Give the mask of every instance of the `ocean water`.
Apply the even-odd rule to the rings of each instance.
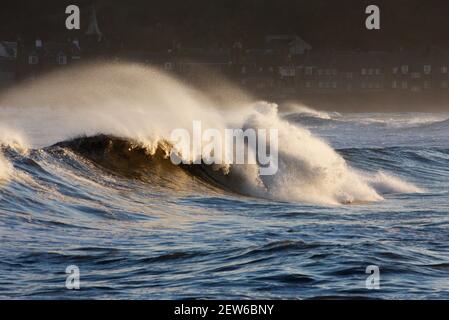
[[[105,64],[54,74],[16,88],[0,96],[0,298],[41,299],[307,299],[312,298],[449,299],[449,113],[352,113],[322,112],[297,104],[287,105],[256,101],[234,88],[226,87],[235,99],[215,101],[207,93],[196,91],[180,81],[151,68],[129,64]],[[238,127],[277,128],[279,132],[279,169],[274,176],[260,177],[253,166],[230,166],[211,169],[205,165],[174,166],[167,157],[169,134],[174,128],[190,128],[192,120],[201,120],[205,126],[217,128]],[[76,265],[80,272],[80,290],[67,290],[66,285],[66,267]],[[366,289],[366,268],[371,265],[379,267],[379,289]]]

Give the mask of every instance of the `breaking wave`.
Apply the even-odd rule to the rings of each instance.
[[[4,180],[10,176],[12,170],[11,168],[11,164],[5,159],[4,158],[2,154],[0,154],[0,181]]]
[[[3,156],[2,151],[4,149],[13,149],[21,153],[25,153],[27,151],[26,144],[21,136],[15,132],[5,127],[0,126],[0,182],[6,180],[11,177],[13,171],[13,167],[11,163]]]
[[[0,98],[1,123],[6,123],[27,140],[31,148],[53,150],[60,148],[69,149],[115,173],[131,177],[139,177],[154,184],[166,179],[174,181],[171,176],[183,176],[199,178],[212,188],[252,196],[276,200],[331,205],[379,201],[384,193],[420,192],[419,188],[384,173],[361,172],[350,167],[343,157],[325,142],[303,127],[291,124],[280,115],[276,103],[255,102],[234,88],[226,99],[218,101],[206,91],[200,91],[157,69],[131,63],[102,63],[54,73],[9,91]],[[182,128],[192,132],[192,121],[201,121],[203,127],[221,130],[232,128],[277,129],[279,134],[279,156],[277,173],[270,176],[259,175],[260,168],[256,165],[207,166],[191,164],[195,159],[182,155],[188,163],[177,167],[171,164],[169,157],[175,142],[170,140],[172,130]],[[12,168],[8,161],[0,157],[0,177],[10,175]],[[303,113],[316,117],[327,119],[330,115],[303,108]]]

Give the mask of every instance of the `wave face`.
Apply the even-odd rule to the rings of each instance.
[[[332,205],[346,203],[382,200],[382,196],[367,179],[347,165],[344,159],[325,142],[315,136],[305,128],[289,124],[278,115],[277,105],[264,102],[250,102],[249,98],[234,99],[218,104],[206,94],[195,90],[157,70],[137,65],[121,64],[105,64],[56,74],[6,94],[1,101],[3,108],[3,118],[30,141],[31,146],[47,146],[81,136],[93,137],[99,134],[109,135],[131,141],[146,150],[147,154],[154,154],[161,144],[172,145],[176,142],[170,140],[172,130],[179,128],[188,129],[192,137],[192,121],[201,121],[204,128],[215,128],[223,132],[227,128],[277,129],[279,133],[279,172],[272,176],[261,176],[259,168],[250,166],[234,166],[222,169],[230,175],[224,179],[241,194],[285,201],[296,201]],[[300,112],[320,116],[319,112],[303,108]],[[187,162],[196,160],[189,156]],[[171,150],[165,150],[170,155]]]
[[[64,270],[69,265],[78,265],[87,287],[76,297],[114,298],[224,298],[393,297],[443,297],[448,294],[440,280],[445,279],[447,251],[440,243],[447,243],[449,169],[448,114],[344,114],[318,111],[299,104],[279,104],[257,101],[223,81],[218,90],[228,94],[218,98],[213,90],[195,88],[154,68],[128,63],[102,63],[51,74],[6,92],[0,98],[0,280],[0,297],[67,298],[73,293],[64,289]],[[278,129],[278,171],[272,176],[261,175],[259,165],[220,165],[194,164],[195,158],[181,153],[184,164],[176,166],[169,160],[175,144],[171,139],[171,130],[181,128],[192,132],[192,121],[201,121],[203,128]],[[383,292],[364,292],[365,266],[376,263],[390,275],[407,278],[408,288],[398,280],[382,284]]]
[[[11,167],[10,163],[6,161],[2,155],[0,155],[0,180],[4,180],[8,178],[11,173]]]

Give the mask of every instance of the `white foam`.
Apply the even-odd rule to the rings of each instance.
[[[1,148],[2,149],[6,147],[11,148],[21,153],[26,153],[27,151],[26,144],[22,136],[13,130],[10,129],[5,126],[0,124],[0,180],[8,180],[12,175],[13,171],[13,167],[11,164],[4,156],[1,152]]]
[[[380,193],[384,194],[405,193],[420,193],[424,192],[424,190],[416,186],[411,183],[404,181],[399,178],[383,172],[379,172],[373,176],[366,177],[367,182]]]
[[[0,152],[0,183],[5,180],[6,180],[11,176],[12,172],[12,166],[4,157]]]
[[[277,175],[260,177],[267,189],[268,196],[275,199],[316,203],[330,205],[335,205],[343,203],[374,201],[383,199],[376,191],[365,182],[362,176],[358,174],[348,166],[345,160],[324,141],[316,137],[308,130],[280,119],[277,114],[277,109],[275,105],[266,105],[271,108],[271,112],[262,112],[251,118],[251,123],[246,125],[259,128],[274,127],[279,130],[279,169]]]
[[[200,92],[182,83],[169,75],[150,67],[135,64],[121,63],[91,65],[52,74],[12,90],[0,99],[0,122],[7,123],[15,129],[25,134],[26,139],[32,147],[41,147],[82,135],[109,134],[138,140],[152,149],[160,140],[168,140],[173,129],[181,128],[191,130],[193,120],[200,120],[205,128],[219,129],[248,127],[269,129],[276,127],[279,131],[279,170],[274,176],[258,176],[258,170],[253,166],[231,168],[245,178],[247,183],[242,185],[244,193],[281,200],[315,203],[330,205],[360,201],[377,201],[382,199],[376,184],[367,180],[348,166],[344,159],[324,141],[316,137],[307,129],[291,125],[279,117],[276,105],[262,102],[255,103],[241,97],[218,102],[210,98],[206,92]],[[400,186],[399,180],[390,180],[390,185]]]
[[[294,102],[290,102],[282,105],[282,112],[286,115],[295,114],[326,120],[330,120],[334,118],[332,117],[339,116],[340,116],[340,114],[335,112],[329,112],[317,110],[311,107],[301,103]]]
[[[27,143],[23,136],[23,134],[18,133],[16,130],[12,129],[5,125],[1,123],[0,124],[0,147],[8,147],[14,149],[19,152],[22,153],[26,153],[28,148],[27,147]]]

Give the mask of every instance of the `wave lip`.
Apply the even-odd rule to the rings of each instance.
[[[18,87],[2,96],[0,100],[0,114],[2,121],[14,124],[14,129],[20,132],[26,132],[32,146],[47,146],[79,136],[91,137],[66,143],[60,143],[58,147],[69,147],[109,169],[123,174],[152,180],[156,185],[170,180],[169,186],[180,189],[185,182],[184,189],[192,187],[191,176],[200,177],[204,183],[245,195],[279,201],[300,202],[324,205],[378,201],[383,199],[381,193],[358,172],[351,168],[342,156],[327,143],[302,126],[291,124],[283,118],[275,103],[255,102],[248,97],[237,101],[232,97],[220,103],[212,99],[208,90],[198,90],[157,69],[136,64],[120,63],[111,64],[106,63],[57,72]],[[182,127],[191,133],[194,121],[200,121],[204,128],[213,128],[223,132],[228,128],[278,130],[278,141],[269,153],[278,155],[278,169],[275,174],[267,176],[261,175],[261,166],[251,164],[218,166],[194,165],[190,155],[180,155],[188,162],[179,167],[173,165],[167,157],[172,151],[171,132]],[[335,115],[314,110],[304,106],[292,105],[290,111],[322,119],[332,119]],[[10,170],[6,162],[2,160],[2,174],[7,175]]]
[[[381,171],[373,176],[367,178],[368,183],[380,193],[383,194],[408,193],[421,193],[426,192],[422,189],[408,182],[402,180],[396,177],[392,176]]]
[[[0,126],[0,180],[8,180],[12,176],[13,172],[13,167],[11,163],[6,159],[2,153],[3,149],[11,149],[20,153],[25,154],[28,150],[25,141],[22,136],[13,130],[3,126]]]
[[[286,116],[295,116],[301,118],[312,118],[324,120],[331,120],[339,116],[340,118],[341,114],[334,112],[329,112],[317,110],[305,105],[296,103],[287,103],[281,107]]]
[[[421,189],[399,179],[382,172],[372,175],[361,173],[351,170],[335,151],[322,142],[316,142],[318,147],[324,148],[333,155],[335,161],[331,161],[328,168],[320,167],[320,163],[313,158],[308,159],[301,153],[295,156],[281,153],[281,170],[278,177],[261,177],[253,167],[234,165],[228,171],[214,169],[213,165],[199,164],[182,164],[178,166],[172,164],[168,156],[170,145],[161,143],[156,149],[148,149],[137,141],[105,135],[98,135],[91,137],[83,137],[59,143],[49,148],[49,151],[55,151],[59,148],[69,148],[84,157],[96,163],[107,170],[126,177],[141,179],[152,184],[161,186],[161,181],[168,189],[186,190],[192,188],[200,188],[211,191],[231,192],[243,195],[278,200],[333,205],[345,203],[359,203],[382,200],[382,194],[397,193],[410,193],[421,192]],[[307,155],[312,151],[303,150]],[[200,180],[190,180],[194,177]],[[305,163],[306,159],[312,163]],[[317,154],[323,154],[322,150]]]

